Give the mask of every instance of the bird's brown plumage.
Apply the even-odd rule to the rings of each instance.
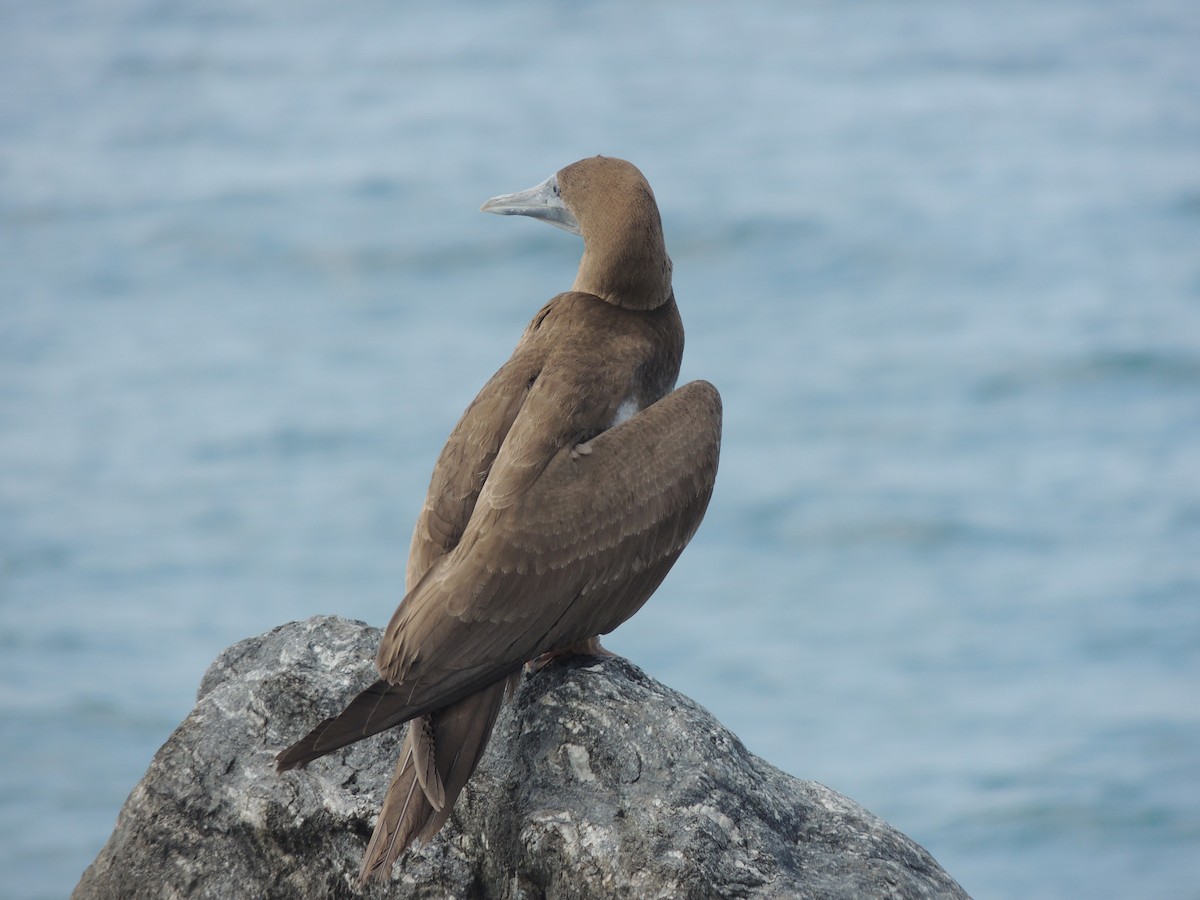
[[[507,688],[514,685],[525,662],[608,633],[639,609],[665,576],[701,522],[716,477],[722,408],[717,390],[704,381],[673,390],[684,344],[657,207],[642,174],[628,162],[598,156],[566,167],[538,188],[489,201],[485,210],[538,216],[583,235],[586,247],[573,290],[555,297],[533,318],[510,359],[485,386],[458,422],[440,455],[412,538],[405,596],[386,629],[376,660],[381,678],[277,758],[280,770],[293,768],[376,732],[413,719],[363,863],[362,878],[387,877],[392,863],[413,839],[429,840],[445,821],[485,747]]]

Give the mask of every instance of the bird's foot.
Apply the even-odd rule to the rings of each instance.
[[[555,650],[549,651],[526,663],[526,670],[532,673],[539,671],[549,665],[578,656],[587,656],[614,657],[618,655],[603,647],[600,643],[599,637],[595,636]]]

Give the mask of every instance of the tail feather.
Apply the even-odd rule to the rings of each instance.
[[[518,672],[450,705],[414,720],[410,725],[392,782],[389,786],[374,831],[363,858],[359,881],[364,883],[373,878],[386,880],[395,861],[414,840],[428,842],[448,819],[458,796],[483,755],[506,692],[520,676]]]
[[[359,693],[340,714],[324,720],[298,741],[277,755],[277,771],[284,771],[302,766],[333,751],[402,723],[417,713],[390,682],[380,679]]]
[[[446,793],[442,776],[437,767],[436,746],[434,735],[435,721],[431,714],[412,721],[405,745],[406,749],[411,748],[415,778],[431,807],[440,812],[446,805]]]

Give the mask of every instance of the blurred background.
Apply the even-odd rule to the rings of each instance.
[[[923,844],[977,898],[1200,897],[1200,45],[1200,10],[1189,0],[700,4],[681,1],[421,4],[127,0],[0,5],[0,867],[2,897],[64,897],[107,838],[123,800],[190,705],[205,667],[229,644],[287,621],[329,612],[384,625],[400,596],[410,531],[443,438],[543,302],[573,281],[579,240],[535,221],[479,215],[484,198],[533,185],[572,160],[601,152],[634,160],[656,188],[689,340],[682,377],[716,382],[727,405],[722,468],[706,523],[661,591],[607,644],[712,711],[770,763],[849,795]]]

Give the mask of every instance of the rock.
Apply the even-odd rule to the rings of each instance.
[[[371,677],[379,632],[361,623],[325,616],[289,624],[232,646],[217,659],[202,680],[196,706],[158,753],[120,812],[115,831],[74,891],[75,898],[208,897],[314,898],[367,897],[456,898],[966,897],[925,850],[861,807],[819,784],[795,779],[754,756],[706,711],[619,658],[583,659],[528,675],[497,723],[491,745],[444,830],[428,845],[402,856],[393,881],[358,892],[353,879],[399,750],[400,729],[374,737],[293,772],[276,774],[272,756],[322,717],[333,714]]]

